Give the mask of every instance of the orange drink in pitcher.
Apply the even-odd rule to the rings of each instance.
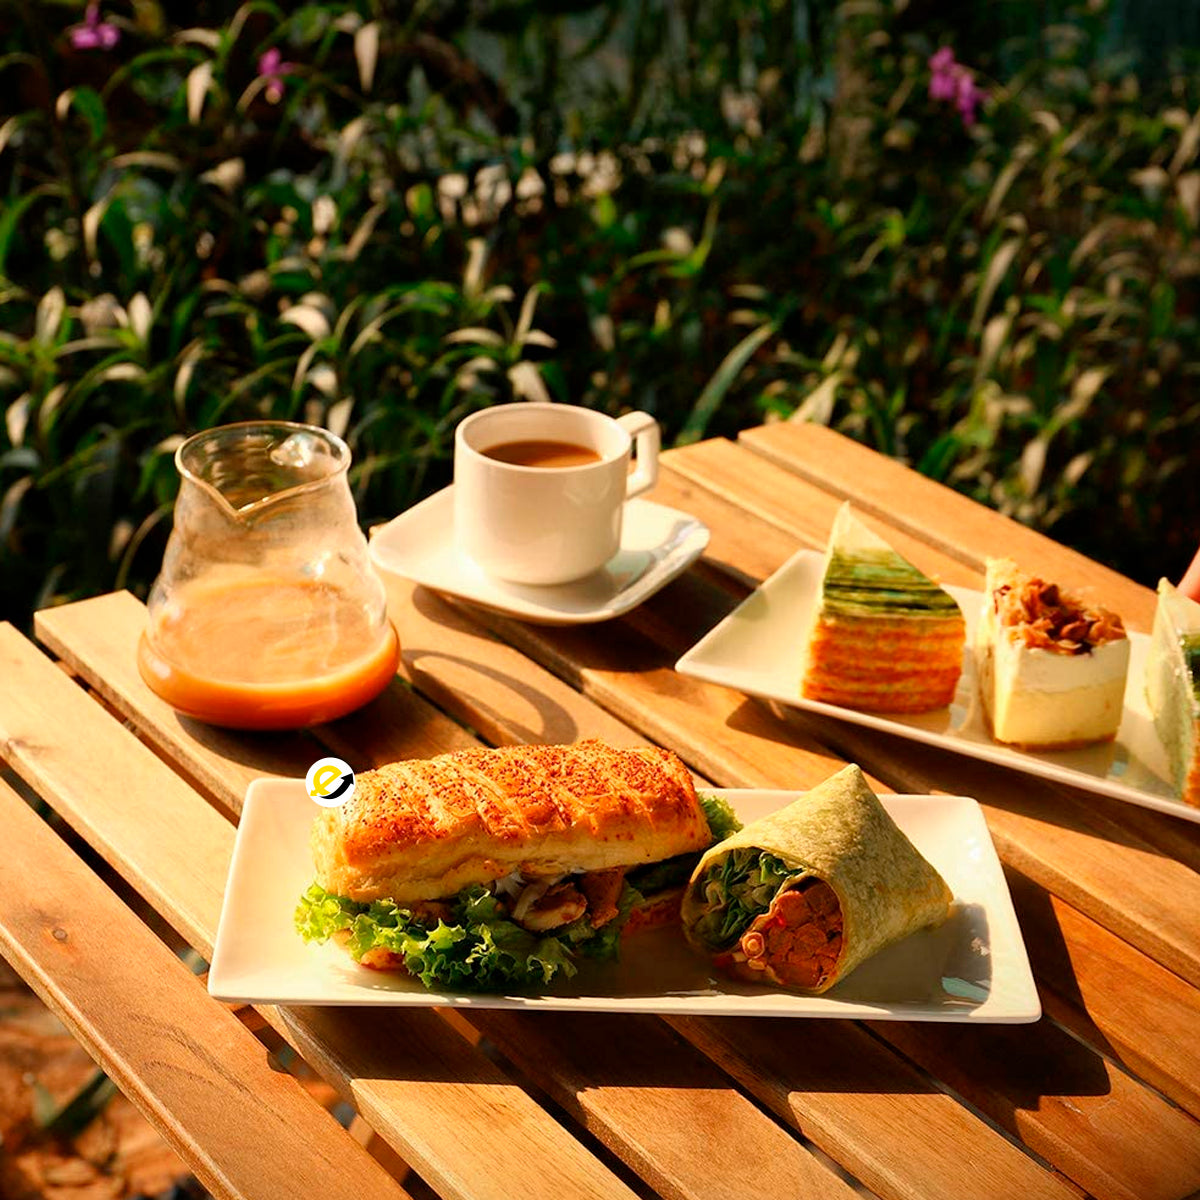
[[[370,565],[346,477],[350,454],[343,440],[320,428],[281,422],[250,422],[206,431],[184,442],[175,455],[182,481],[163,567],[150,595],[148,624],[138,647],[138,667],[147,685],[180,713],[216,725],[242,729],[291,729],[335,719],[376,697],[397,671],[399,642],[386,614],[383,587]]]

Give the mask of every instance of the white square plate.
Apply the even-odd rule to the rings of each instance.
[[[582,579],[561,585],[532,586],[506,582],[488,575],[454,544],[453,489],[451,485],[402,513],[377,532],[370,542],[370,554],[377,567],[431,588],[532,623],[558,626],[607,621],[637,606],[683,572],[705,550],[711,534],[706,525],[686,513],[639,498],[626,502],[619,551],[605,566]]]
[[[836,1017],[964,1022],[1023,1023],[1039,1018],[1040,1005],[1007,886],[978,804],[969,798],[941,796],[885,796],[880,799],[915,845],[940,871],[956,897],[952,917],[939,929],[922,931],[874,956],[823,996],[810,996],[741,984],[712,971],[708,962],[687,947],[678,929],[661,929],[626,938],[618,962],[583,962],[576,977],[536,994],[431,993],[410,977],[362,969],[339,947],[304,943],[294,929],[293,916],[299,898],[313,879],[307,835],[316,810],[301,780],[266,779],[250,785],[238,831],[208,982],[209,992],[224,1001],[282,1004],[460,1006],[711,1015]],[[720,791],[745,823],[791,802],[797,792],[760,790]]]
[[[982,602],[980,591],[947,586],[963,610],[967,631],[963,671],[951,706],[919,715],[869,713],[804,698],[799,691],[804,669],[806,629],[822,578],[824,555],[808,550],[798,552],[675,664],[678,671],[713,683],[908,738],[1199,822],[1200,810],[1178,800],[1169,782],[1167,760],[1146,704],[1143,681],[1149,637],[1130,632],[1130,657],[1122,723],[1114,741],[1070,751],[1046,752],[1021,751],[992,740],[979,704],[971,644]]]

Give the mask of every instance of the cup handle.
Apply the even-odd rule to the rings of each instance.
[[[658,463],[660,447],[660,430],[657,422],[650,414],[642,412],[631,412],[616,419],[633,440],[634,458],[634,470],[627,476],[626,499],[639,495],[654,486],[658,477]]]

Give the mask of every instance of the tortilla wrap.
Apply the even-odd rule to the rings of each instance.
[[[682,905],[683,928],[688,941],[716,964],[746,981],[773,983],[811,993],[824,992],[874,953],[926,926],[940,924],[949,915],[952,894],[937,870],[920,855],[868,786],[860,769],[852,763],[788,806],[745,827],[706,851],[689,880]],[[742,863],[760,863],[757,854],[770,855],[785,867],[782,875],[768,859],[753,869],[748,883]],[[761,885],[754,887],[754,870],[761,870]]]

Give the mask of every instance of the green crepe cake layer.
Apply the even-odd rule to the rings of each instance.
[[[802,694],[807,698],[856,709],[886,712],[923,712],[945,706],[953,697],[961,670],[965,628],[963,616],[954,598],[857,519],[848,502],[840,509],[830,534],[820,593],[809,630]]]
[[[1158,599],[1147,665],[1146,693],[1157,731],[1167,752],[1175,785],[1181,798],[1188,804],[1200,807],[1200,604],[1183,595],[1164,578],[1158,585]]]

